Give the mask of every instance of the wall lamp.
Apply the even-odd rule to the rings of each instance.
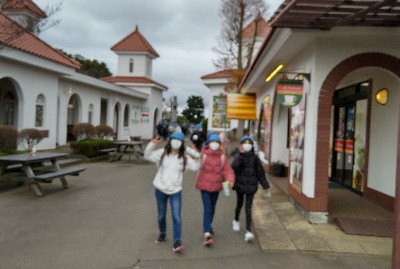
[[[66,90],[65,88],[65,92],[64,90],[65,94],[67,94],[71,95],[73,92],[73,90],[71,86],[69,86]]]
[[[378,103],[378,104],[382,105],[386,105],[388,101],[388,92],[387,88],[383,88],[381,89],[376,93],[375,98]]]
[[[272,73],[267,77],[265,81],[268,82],[281,70],[284,66],[285,65],[281,64],[279,65],[278,65]]]

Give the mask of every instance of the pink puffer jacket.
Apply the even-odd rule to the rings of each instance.
[[[209,146],[205,146],[201,152],[201,167],[197,176],[195,185],[196,189],[212,192],[218,192],[222,190],[222,182],[226,180],[234,183],[234,173],[227,157],[221,149],[214,151],[209,148]]]

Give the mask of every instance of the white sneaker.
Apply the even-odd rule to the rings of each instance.
[[[237,232],[240,231],[240,222],[235,220],[233,220],[232,223],[232,227],[233,231]]]
[[[245,236],[245,241],[248,242],[252,242],[254,239],[254,234],[249,231],[246,231]]]

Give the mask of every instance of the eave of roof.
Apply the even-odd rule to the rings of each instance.
[[[29,10],[35,14],[40,18],[44,18],[47,17],[46,13],[36,5],[33,1],[29,0],[9,0],[3,5],[2,10],[5,11],[16,11],[20,10],[25,9]]]
[[[163,88],[167,89],[169,88],[153,80],[146,77],[130,76],[111,76],[109,77],[104,77],[100,79],[102,80],[114,83],[128,83],[147,84],[153,84]]]
[[[0,44],[12,48],[49,60],[64,65],[74,68],[79,69],[80,67],[80,63],[55,49],[34,35],[27,31],[15,22],[9,18],[0,11]]]
[[[234,70],[222,70],[220,71],[219,71],[202,76],[201,79],[212,79],[227,78],[231,78],[233,75]]]

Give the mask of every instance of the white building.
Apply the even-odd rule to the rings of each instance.
[[[314,1],[314,5],[308,5],[309,1],[297,1],[285,1],[269,22],[273,29],[262,46],[260,51],[245,77],[240,88],[241,93],[255,93],[257,97],[258,120],[260,144],[263,144],[266,157],[271,162],[282,161],[287,167],[289,185],[288,192],[292,197],[304,210],[306,216],[313,222],[325,222],[329,213],[328,204],[328,187],[331,182],[341,185],[357,193],[361,196],[393,212],[396,182],[398,176],[399,140],[400,60],[399,1],[381,1],[377,4],[369,3],[351,3]],[[303,89],[301,94],[284,92],[281,96],[277,89],[289,89],[291,84]],[[388,91],[387,104],[379,104],[377,95],[381,94]],[[279,65],[282,69],[268,81],[265,80]],[[293,99],[285,103],[284,98]],[[292,102],[294,98],[299,98],[296,102]]]
[[[11,0],[0,15],[0,24],[1,30],[0,41],[1,45],[0,58],[0,124],[11,125],[20,130],[27,128],[35,128],[41,130],[46,137],[38,146],[39,149],[47,149],[66,144],[73,125],[82,122],[90,122],[95,126],[101,124],[106,124],[113,127],[118,139],[124,139],[130,136],[140,136],[145,139],[152,138],[154,130],[154,126],[161,114],[162,108],[162,93],[168,88],[151,80],[151,61],[159,55],[133,49],[129,51],[116,51],[119,56],[118,76],[102,80],[87,76],[79,73],[80,64],[52,47],[30,32],[26,31],[8,16],[19,22],[24,21],[27,16],[39,17],[45,14],[31,1],[23,1],[23,5]],[[130,59],[135,62],[134,71],[129,73],[131,64]]]

